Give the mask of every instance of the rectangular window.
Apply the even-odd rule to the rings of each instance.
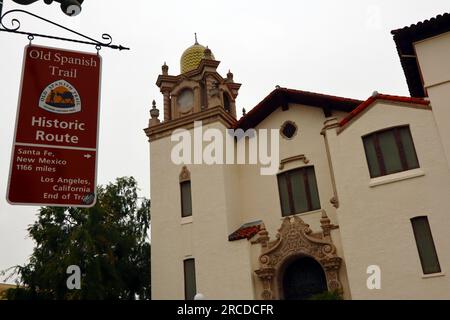
[[[376,132],[363,137],[363,142],[371,178],[382,176],[412,169],[419,168],[419,165],[409,126],[403,126]]]
[[[425,274],[430,274],[442,272],[440,266],[430,227],[427,216],[422,216],[411,219],[414,234],[417,246],[424,275]]]
[[[182,217],[187,217],[192,215],[192,208],[191,187],[191,182],[189,181],[180,182],[181,196]]]
[[[277,176],[278,182],[280,201],[282,213],[283,216],[287,216],[320,209],[320,203],[315,173],[313,166],[310,166],[281,173]]]
[[[185,299],[188,300],[193,300],[196,294],[196,283],[195,264],[195,260],[193,259],[188,259],[184,260],[184,275],[185,295]]]

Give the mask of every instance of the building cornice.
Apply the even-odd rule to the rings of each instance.
[[[151,142],[171,135],[173,131],[180,128],[187,129],[193,129],[195,121],[202,121],[203,125],[215,122],[219,122],[223,124],[226,128],[230,128],[234,127],[237,122],[235,118],[228,113],[221,107],[213,107],[215,108],[207,109],[198,113],[194,113],[181,118],[176,119],[164,122],[144,129],[144,131]]]

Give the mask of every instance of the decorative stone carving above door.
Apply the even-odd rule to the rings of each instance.
[[[342,259],[336,255],[336,248],[332,242],[329,230],[337,227],[330,224],[330,220],[324,210],[321,221],[322,232],[313,233],[309,226],[299,216],[292,216],[284,218],[275,240],[271,241],[267,231],[264,227],[258,234],[258,237],[252,243],[260,243],[262,252],[259,258],[260,268],[254,272],[262,282],[263,288],[261,296],[264,300],[280,299],[283,298],[280,288],[280,282],[282,275],[282,271],[285,265],[297,257],[305,256],[313,258],[321,265],[325,272],[328,290],[342,292],[342,287],[339,277],[339,271]]]

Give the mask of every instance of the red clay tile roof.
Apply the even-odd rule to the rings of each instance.
[[[340,121],[340,126],[342,127],[349,123],[355,117],[366,109],[376,101],[379,100],[385,100],[389,101],[405,103],[417,105],[429,106],[430,102],[421,98],[406,97],[400,96],[380,94],[378,93],[370,97],[347,115],[345,118]]]
[[[397,47],[398,54],[400,58],[411,96],[414,97],[426,97],[426,93],[422,81],[421,75],[414,48],[413,43],[422,40],[450,31],[450,13],[445,13],[439,16],[403,28],[391,31],[392,34]]]
[[[261,220],[257,220],[259,221],[256,221],[244,224],[238,229],[231,234],[228,238],[229,241],[235,241],[243,239],[245,239],[249,240],[261,230],[263,222]]]
[[[279,88],[274,90],[257,105],[238,121],[235,127],[245,130],[256,126],[279,107],[287,107],[289,103],[301,104],[323,108],[330,110],[337,110],[350,112],[364,101],[359,100],[305,91],[283,88]]]

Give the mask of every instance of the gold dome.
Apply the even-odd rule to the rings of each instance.
[[[185,50],[182,55],[180,61],[180,65],[181,73],[185,73],[192,70],[196,69],[199,65],[201,61],[205,56],[205,49],[207,48],[202,45],[201,45],[196,42],[195,44]],[[215,59],[213,54],[211,54],[211,58],[214,60]]]

